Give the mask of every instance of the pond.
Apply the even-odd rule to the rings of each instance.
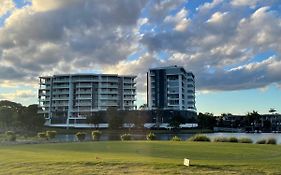
[[[220,132],[216,133],[208,133],[204,135],[206,135],[212,140],[217,137],[232,137],[241,138],[246,137],[251,139],[255,142],[261,139],[275,138],[276,139],[278,144],[281,144],[281,133],[227,133]],[[157,140],[170,140],[173,136],[177,135],[179,137],[183,140],[186,140],[194,135],[195,134],[181,134],[169,133],[171,134],[163,133],[157,133],[159,134],[155,134]],[[74,134],[58,134],[56,138],[55,139],[56,141],[67,142],[71,142],[76,141],[76,138]],[[101,141],[116,140],[120,140],[120,134],[102,134],[100,139]],[[136,140],[144,140],[146,139],[146,135],[144,134],[132,134],[133,139]],[[86,140],[91,140],[91,136],[89,134],[86,136]]]

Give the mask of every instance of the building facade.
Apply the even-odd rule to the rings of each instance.
[[[173,66],[165,67],[154,68],[150,69],[147,73],[147,100],[148,108],[151,109],[176,110],[187,110],[196,112],[195,101],[195,75],[191,72],[186,72],[183,67]]]
[[[115,74],[67,74],[63,75],[59,75],[40,77],[40,86],[38,94],[39,102],[39,113],[42,113],[45,117],[50,126],[52,118],[62,117],[67,118],[67,123],[74,123],[78,119],[84,119],[85,121],[87,115],[92,112],[107,110],[107,108],[112,107],[122,110],[132,110],[136,109],[135,100],[136,102],[136,84],[135,80],[136,76],[119,76]]]

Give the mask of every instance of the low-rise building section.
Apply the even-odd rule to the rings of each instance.
[[[67,74],[63,75],[57,75],[40,77],[40,86],[38,95],[39,97],[39,113],[42,113],[50,124],[53,117],[66,117],[68,122],[75,123],[76,120],[83,119],[92,112],[106,110],[110,107],[114,107],[121,110],[132,110],[136,109],[136,84],[135,80],[136,76],[119,76],[115,74]]]

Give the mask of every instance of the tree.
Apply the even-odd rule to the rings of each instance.
[[[98,112],[94,112],[96,113],[91,113],[91,114],[86,116],[86,122],[89,124],[93,124],[97,130],[99,126],[100,125],[98,124],[102,122],[102,113]]]
[[[272,114],[276,112],[276,109],[272,108],[270,108],[269,110],[269,114],[270,113]]]
[[[41,114],[39,114],[37,113],[38,109],[38,105],[34,104],[23,108],[20,116],[19,117],[19,121],[22,128],[31,131],[39,131],[44,126],[45,120],[44,116]]]
[[[184,120],[180,114],[175,114],[177,115],[173,115],[169,122],[169,126],[174,130],[176,130],[180,129],[180,124],[184,123]]]
[[[107,116],[108,124],[110,129],[120,129],[123,125],[123,118],[122,116],[118,116],[117,108],[115,107],[109,107],[107,110],[106,114]]]
[[[199,113],[198,116],[198,123],[200,128],[201,126],[201,129],[213,129],[214,126],[216,126],[217,121],[213,114],[212,113],[208,113],[209,112],[205,113]]]

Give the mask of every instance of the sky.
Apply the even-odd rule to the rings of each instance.
[[[219,115],[223,113],[243,114],[255,110],[261,113],[267,113],[270,108],[274,108],[281,113],[281,4],[280,0],[201,0],[108,0],[104,1],[92,0],[0,0],[0,100],[8,99],[27,105],[37,103],[38,80],[39,76],[67,73],[117,73],[122,75],[131,74],[137,75],[137,106],[146,102],[146,73],[149,68],[160,66],[179,65],[194,73],[196,77],[196,105],[198,112],[209,112]]]

